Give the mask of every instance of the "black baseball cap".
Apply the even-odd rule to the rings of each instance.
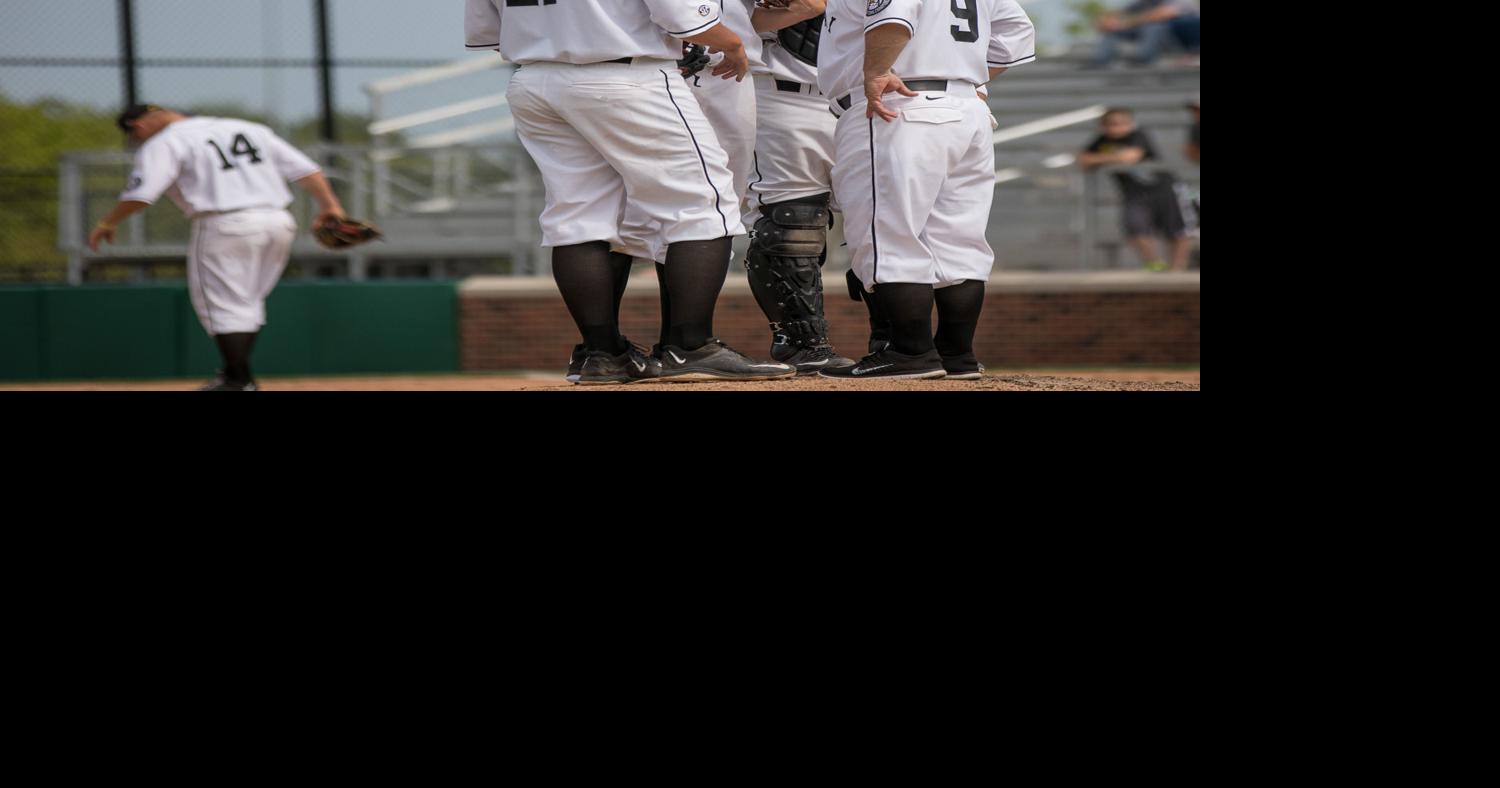
[[[120,114],[117,119],[117,124],[121,130],[128,133],[132,130],[129,124],[151,112],[164,110],[164,107],[153,104],[133,104]]]

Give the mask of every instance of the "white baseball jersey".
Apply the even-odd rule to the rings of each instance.
[[[751,16],[754,6],[754,0],[718,0],[721,6],[724,24],[741,39],[744,45],[752,74],[764,69],[762,42],[758,34],[754,31]]]
[[[318,165],[262,124],[230,118],[196,117],[172,123],[150,138],[136,153],[131,177],[119,200],[153,203],[166,193],[188,216],[248,209],[285,209],[294,199],[286,184],[321,171]]]
[[[1034,31],[1028,18],[1013,0],[830,0],[819,57],[824,90],[839,115],[835,135],[834,186],[844,209],[844,227],[854,273],[869,290],[882,283],[914,283],[941,286],[988,279],[995,260],[985,236],[994,194],[994,156],[989,108],[975,93],[975,85],[988,82],[988,67],[1009,67],[1034,60]],[[902,24],[914,33],[892,68],[904,80],[944,80],[943,89],[921,88],[912,98],[889,92],[881,100],[898,115],[893,121],[866,117],[863,70],[866,31],[885,24]],[[851,103],[846,109],[837,100],[847,94]]]
[[[819,55],[819,82],[824,93],[834,100],[855,91],[863,92],[864,37],[867,32],[882,25],[899,24],[911,31],[912,37],[891,68],[904,79],[933,79],[956,80],[979,86],[989,81],[988,68],[1010,68],[1035,60],[1035,28],[1016,0],[829,0]]]
[[[762,55],[763,66],[754,72],[758,74],[766,74],[778,79],[793,81],[814,86],[817,81],[817,69],[815,65],[807,63],[795,57],[780,45],[777,32],[769,31],[759,34],[762,40]]]
[[[585,64],[605,62],[626,57],[644,57],[677,60],[683,56],[680,39],[704,33],[722,21],[719,0],[467,0],[465,25],[468,49],[496,49],[506,58],[514,63],[554,62]]]

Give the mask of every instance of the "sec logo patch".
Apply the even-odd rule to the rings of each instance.
[[[711,6],[704,4],[706,5],[700,5],[698,9],[698,13],[702,16],[708,16],[711,12]]]
[[[888,8],[892,0],[870,0],[868,4],[867,16],[873,16],[883,11]]]

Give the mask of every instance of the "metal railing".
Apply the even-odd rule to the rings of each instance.
[[[303,232],[293,248],[293,260],[344,266],[350,279],[365,279],[372,265],[384,260],[428,260],[508,257],[512,273],[544,273],[550,260],[540,246],[537,219],[543,208],[544,190],[535,166],[515,137],[503,92],[399,114],[388,114],[393,95],[503,67],[507,62],[493,52],[368,83],[365,89],[370,98],[372,147],[315,146],[307,152],[323,164],[351,215],[372,220],[386,229],[388,241],[341,252],[324,251]],[[112,188],[123,182],[129,155],[118,152],[73,154],[62,160],[58,246],[68,257],[68,282],[81,283],[90,264],[120,262],[138,266],[161,260],[182,260],[187,248],[186,222],[168,225],[140,214],[127,221],[117,244],[92,254],[84,245],[89,226],[113,203],[100,185],[99,172],[115,172]],[[1072,169],[1074,155],[1060,152],[1031,165],[1015,166],[997,154],[1003,145],[1097,120],[1106,108],[1095,105],[999,129],[992,135],[997,151],[996,186],[1066,189],[1072,213],[1067,219],[1069,241],[1082,244],[1076,259],[1084,270],[1098,266],[1100,249],[1110,244],[1100,215],[1111,208],[1099,177]],[[294,208],[304,225],[311,215],[311,206],[300,196]],[[483,115],[474,122],[455,125],[457,119]],[[1059,205],[1053,217],[1070,210]]]
[[[535,220],[541,210],[543,189],[534,165],[516,143],[502,143],[483,147],[455,146],[432,149],[400,149],[318,145],[308,147],[305,152],[321,164],[349,214],[370,220],[387,231],[387,240],[342,251],[329,251],[317,245],[306,232],[300,233],[292,249],[293,259],[315,265],[342,265],[351,279],[365,280],[372,264],[382,261],[509,258],[513,273],[534,273],[546,269]],[[165,216],[176,208],[156,209],[131,216],[117,235],[117,242],[92,253],[86,245],[89,228],[112,207],[132,159],[125,151],[67,154],[60,163],[58,246],[67,258],[67,281],[82,284],[90,265],[118,262],[135,266],[138,275],[143,266],[162,261],[181,261],[187,253],[188,222]],[[297,189],[292,210],[304,228],[309,224],[315,206]]]
[[[1080,270],[1095,270],[1100,268],[1100,253],[1109,253],[1111,268],[1118,263],[1118,255],[1127,241],[1118,227],[1105,227],[1101,217],[1106,211],[1120,207],[1122,203],[1113,184],[1107,183],[1109,177],[1117,173],[1129,172],[1158,177],[1168,175],[1177,183],[1196,192],[1198,185],[1196,178],[1184,178],[1177,169],[1163,164],[1147,163],[1132,165],[1111,165],[1094,168],[1081,174],[1082,188],[1081,215],[1083,219],[1082,244],[1079,265]]]

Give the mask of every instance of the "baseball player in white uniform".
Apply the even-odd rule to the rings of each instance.
[[[795,375],[790,365],[757,363],[712,336],[714,306],[727,273],[732,237],[743,233],[729,161],[677,67],[684,41],[699,43],[724,56],[707,77],[740,79],[749,71],[744,42],[724,24],[718,0],[467,0],[465,26],[469,49],[495,49],[518,66],[509,83],[507,97],[521,142],[538,165],[547,191],[541,222],[543,245],[552,249],[553,275],[583,339],[570,360],[568,378],[576,383],[609,383],[656,379],[762,379]],[[622,232],[627,209],[651,230],[644,242],[665,249],[663,273],[666,334],[659,359],[643,354],[619,333],[618,314],[631,263]]]
[[[827,235],[837,203],[832,190],[835,121],[817,84],[817,54],[825,0],[760,0],[751,21],[763,39],[762,66],[753,68],[758,117],[753,175],[749,185],[749,206],[743,220],[752,233],[746,261],[747,275],[757,301],[770,322],[773,358],[796,366],[803,373],[815,373],[827,368],[852,365],[854,361],[837,355],[828,342],[821,268],[826,260]]]
[[[97,252],[101,242],[113,242],[117,226],[127,217],[146,208],[166,193],[192,221],[187,271],[190,300],[204,328],[216,341],[225,364],[217,379],[202,390],[256,391],[249,361],[255,340],[266,321],[265,300],[286,268],[297,225],[287,208],[293,200],[286,181],[294,181],[318,202],[315,226],[331,218],[344,218],[343,208],[317,164],[262,124],[230,118],[192,117],[155,105],[136,105],[124,111],[117,122],[138,147],[127,188],[117,205],[90,231],[89,246]]]
[[[748,79],[719,79],[701,70],[712,68],[722,62],[723,54],[709,56],[700,44],[684,46],[685,52],[678,65],[687,67],[690,61],[698,59],[697,68],[683,68],[685,83],[727,156],[734,191],[736,216],[745,212],[746,188],[752,170],[756,130],[756,98],[752,82]],[[628,206],[622,230],[622,245],[614,251],[655,262],[662,287],[662,303],[664,315],[670,310],[670,299],[665,287],[664,264],[667,250],[660,242],[660,235],[643,211],[634,206]],[[719,9],[724,25],[742,41],[751,72],[760,65],[761,43],[751,25],[750,11],[755,0],[711,0]],[[668,326],[664,320],[658,345],[653,350],[653,355],[660,359],[667,337]]]
[[[818,78],[838,119],[833,180],[843,208],[853,270],[889,331],[889,343],[853,366],[819,373],[838,378],[978,378],[983,371],[973,353],[972,342],[994,256],[984,236],[993,198],[994,164],[990,111],[976,90],[1003,70],[1035,60],[1034,27],[1016,0],[830,0],[820,50]],[[937,337],[932,334],[931,314],[935,301],[940,316]]]

